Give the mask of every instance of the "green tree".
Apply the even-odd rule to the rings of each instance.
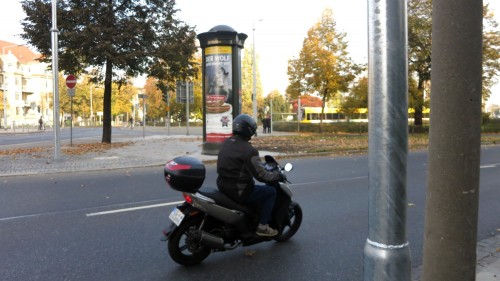
[[[500,31],[499,24],[494,19],[494,12],[490,10],[488,5],[485,5],[483,11],[483,68],[482,91],[483,103],[491,96],[491,87],[498,81],[497,79],[500,74]]]
[[[145,73],[157,77],[164,78],[158,69],[168,66],[168,73],[177,76],[184,70],[186,56],[193,54],[188,51],[194,49],[194,30],[184,23],[175,19],[176,12],[174,0],[151,0],[147,1],[137,0],[122,1],[104,0],[57,0],[58,10],[57,19],[59,34],[59,67],[65,72],[77,75],[86,72],[89,66],[97,67],[101,71],[92,79],[96,81],[104,81],[103,114],[103,129],[102,142],[111,143],[112,95],[112,81],[118,81],[125,84],[127,77],[134,77]],[[51,60],[51,35],[49,31],[51,27],[51,0],[21,0],[26,16],[22,23],[25,34],[21,35],[28,43],[36,47],[46,62]]]
[[[297,62],[289,62],[289,68],[290,84],[294,85],[293,90],[300,93],[301,88],[304,84],[309,92],[317,92],[322,98],[322,112],[324,112],[324,108],[328,101],[343,92],[347,92],[350,84],[362,69],[360,65],[355,64],[349,56],[347,51],[348,43],[346,39],[346,34],[337,30],[336,24],[333,18],[333,11],[330,9],[325,9],[319,21],[308,31],[308,35],[305,39]],[[297,71],[297,73],[290,73],[290,71]],[[321,128],[322,119],[320,121],[320,132]]]
[[[409,91],[409,103],[414,112],[414,125],[418,126],[422,125],[424,102],[424,93],[426,84],[430,83],[431,75],[431,43],[432,21],[431,15],[432,9],[432,0],[409,0],[408,5],[408,46],[409,74],[410,80],[416,77],[416,90]]]
[[[61,74],[59,77],[59,103],[61,114],[69,114],[73,117],[74,125],[79,116],[84,119],[90,119],[90,88],[93,87],[92,92],[93,113],[94,115],[99,111],[103,111],[103,90],[88,81],[92,78],[89,76],[85,76],[79,79],[80,82],[75,85],[75,94],[72,99],[68,94],[68,90],[65,84],[65,78]],[[132,105],[131,101],[138,91],[134,86],[129,83],[122,85],[118,83],[112,83],[112,115],[113,119],[132,112]],[[53,106],[53,101],[51,101],[51,106]],[[71,114],[71,108],[73,113],[72,116]],[[63,121],[61,125],[65,125]]]
[[[163,96],[161,90],[156,86],[157,82],[155,78],[150,77],[146,79],[144,87],[144,92],[147,96],[147,101],[148,110],[147,114],[150,118],[155,119],[165,117],[166,113],[166,106],[163,100]]]
[[[287,96],[291,99],[296,99],[300,96],[307,91],[307,86],[305,80],[305,72],[301,63],[300,59],[293,58],[288,61],[287,73],[289,77],[289,84],[287,87],[286,92]]]
[[[366,76],[359,79],[354,85],[351,89],[349,95],[343,99],[341,106],[341,110],[344,115],[350,118],[356,117],[358,107],[359,108],[368,108],[368,79]]]
[[[408,22],[409,76],[416,78],[416,91],[410,91],[409,96],[409,102],[414,111],[414,124],[418,126],[422,125],[423,109],[428,100],[424,100],[424,92],[430,89],[429,85],[431,76],[432,10],[432,0],[408,0]],[[493,18],[493,13],[486,4],[483,9],[483,86],[482,90],[483,100],[487,100],[490,94],[491,87],[500,73],[500,31],[498,28],[498,24]]]
[[[149,77],[146,81],[144,88],[145,93],[149,96],[147,101],[149,110],[148,116],[155,118],[159,118],[163,117],[168,121],[168,110],[175,121],[186,121],[186,107],[185,103],[177,103],[175,94],[176,80],[167,79],[160,82],[158,78]],[[190,116],[195,119],[200,120],[202,119],[203,110],[201,70],[201,56],[196,56],[191,64],[193,66],[190,72],[191,76],[187,78],[193,82],[193,86],[194,102],[189,106]],[[167,91],[170,106],[167,109],[167,105],[163,97],[163,91]]]
[[[112,116],[115,118],[121,115],[121,121],[127,122],[127,115],[130,116],[132,112],[132,100],[138,93],[138,89],[131,84],[133,83],[127,83],[123,85],[113,84],[112,91]],[[149,115],[149,112],[146,113]]]
[[[170,95],[170,92],[175,92],[177,81],[199,81],[201,78],[201,56],[196,56],[197,47],[195,43],[196,35],[193,29],[179,21],[172,18],[165,22],[163,28],[168,31],[163,34],[159,38],[161,42],[169,42],[171,43],[161,45],[156,52],[149,72],[149,76],[156,78],[156,87],[160,90],[162,94]],[[186,119],[182,116],[182,120]]]
[[[264,106],[262,106],[266,109],[269,109],[269,111],[263,113],[268,114],[270,114],[271,109],[273,114],[273,120],[278,119],[276,120],[281,120],[282,114],[280,113],[288,113],[289,111],[289,104],[286,100],[284,96],[277,90],[272,90],[264,99]]]
[[[244,53],[242,61],[242,87],[242,104],[241,113],[252,115],[253,113],[253,51],[252,47],[244,48]],[[257,108],[259,112],[262,112],[263,102],[263,92],[262,83],[260,78],[259,61],[259,57],[260,56],[256,55],[256,90]]]

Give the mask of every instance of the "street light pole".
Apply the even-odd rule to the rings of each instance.
[[[91,126],[93,122],[92,123],[93,119],[93,106],[92,95],[93,97],[92,92],[92,90],[94,86],[95,85],[91,85],[90,90],[90,114]]]
[[[52,0],[52,27],[51,31],[52,35],[52,62],[53,84],[53,90],[54,106],[53,110],[54,120],[53,124],[54,128],[54,159],[60,159],[60,141],[59,134],[60,136],[59,119],[59,97],[58,74],[58,40],[57,17],[57,0]]]
[[[257,108],[256,89],[256,61],[255,42],[255,22],[253,25],[253,42],[252,53],[253,57],[252,60],[253,80],[252,100],[253,108],[253,115],[252,113],[253,119],[257,121]],[[261,21],[263,20],[258,20]]]
[[[190,101],[190,80],[187,80],[186,83],[186,135],[189,135],[189,127],[190,109],[189,105]]]
[[[253,79],[252,97],[253,111],[253,115],[254,120],[257,120],[257,110],[256,91],[256,61],[255,42],[255,25],[254,23],[253,30],[253,43],[252,52],[253,57],[252,61]]]
[[[94,125],[94,119],[93,102],[93,89],[101,88],[101,86],[96,86],[92,84],[90,87],[90,115],[91,125]]]

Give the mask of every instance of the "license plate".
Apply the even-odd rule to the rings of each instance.
[[[169,219],[173,222],[178,226],[180,225],[185,215],[178,209],[176,208],[175,207],[171,213],[170,212]]]

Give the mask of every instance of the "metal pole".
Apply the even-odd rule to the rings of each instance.
[[[72,146],[73,145],[72,140],[72,133],[73,129],[72,131],[73,125],[73,98],[71,95],[70,100],[70,111],[71,109],[70,118],[70,146]]]
[[[252,51],[253,57],[252,61],[253,81],[252,95],[253,113],[253,117],[257,122],[257,109],[256,90],[256,61],[255,42],[255,24],[253,27],[253,44]]]
[[[171,121],[170,112],[170,96],[167,100],[167,105],[168,109],[167,116],[167,135],[170,136],[170,119]]]
[[[408,133],[408,116],[407,97],[408,93],[407,70],[407,28],[406,1],[368,0],[369,58],[368,62],[369,86],[369,231],[364,250],[364,281],[409,281],[411,277],[411,265],[409,245],[406,236],[406,192]]]
[[[93,92],[92,94],[93,86],[95,85],[91,85],[90,90],[90,125],[93,126],[93,102],[92,97],[93,99]]]
[[[270,103],[270,133],[274,132],[273,131],[273,99],[271,96]]]
[[[52,0],[52,27],[51,31],[52,39],[52,62],[53,84],[53,90],[54,106],[53,110],[54,120],[53,124],[54,132],[54,159],[60,159],[60,137],[59,114],[59,97],[58,74],[58,39],[57,18],[57,0]]]
[[[433,0],[432,48],[431,115],[429,140],[428,181],[426,201],[422,281],[452,280],[471,281],[476,280],[476,251],[480,181],[482,75],[482,21],[483,1],[455,0]]]
[[[300,132],[300,122],[302,117],[301,112],[301,96],[299,95],[297,106],[297,132]]]
[[[6,102],[6,98],[7,92],[6,94],[7,88],[8,87],[4,86],[3,93],[3,108],[4,118],[4,122],[3,126],[6,131],[7,129],[7,112],[6,110],[7,106]]]
[[[143,128],[143,138],[145,138],[145,133],[146,117],[146,108],[145,97],[146,97],[144,93],[143,95],[143,118],[142,122]]]
[[[186,83],[186,135],[189,135],[189,108],[190,96],[189,87],[190,82],[188,80]]]
[[[133,101],[131,102],[133,102],[132,119],[131,129],[133,129],[136,122],[137,122],[136,115],[136,108],[139,101],[137,100],[135,96],[134,95]]]

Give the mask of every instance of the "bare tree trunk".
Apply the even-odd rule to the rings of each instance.
[[[112,62],[108,59],[106,63],[106,67],[104,87],[103,108],[103,128],[102,143],[111,143],[112,128],[111,123],[112,120],[111,115],[111,106],[112,84]]]

